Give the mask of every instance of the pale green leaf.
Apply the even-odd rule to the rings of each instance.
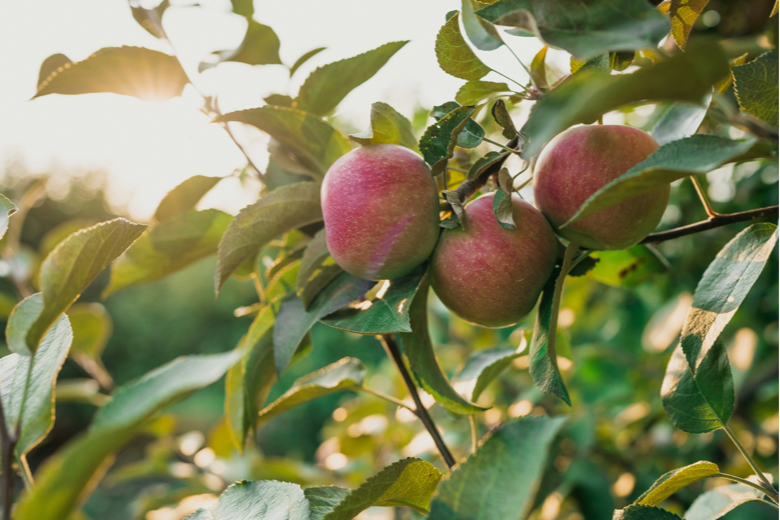
[[[111,318],[104,306],[98,303],[75,303],[67,312],[73,332],[73,341],[70,351],[70,357],[105,388],[109,389],[113,387],[113,381],[102,362],[101,355],[112,333],[113,327]]]
[[[733,484],[719,487],[699,495],[684,515],[684,520],[715,520],[724,516],[740,506],[749,502],[762,502],[766,504],[765,496],[762,492],[750,487],[739,484]]]
[[[254,10],[253,0],[231,0],[232,10],[234,13],[242,16],[249,17],[253,16]]]
[[[17,211],[17,207],[7,198],[4,195],[0,194],[0,239],[3,238],[8,228],[9,218]]]
[[[671,25],[671,34],[677,44],[681,49],[685,49],[688,38],[695,22],[710,0],[671,0],[669,10],[669,14]]]
[[[492,94],[513,92],[506,83],[501,83],[477,80],[478,81],[470,81],[464,84],[457,92],[455,99],[459,104],[464,106],[477,104]]]
[[[443,25],[436,38],[435,51],[439,65],[444,72],[461,79],[468,80],[479,80],[492,70],[481,61],[470,48],[460,32],[459,23],[459,14],[457,13]]]
[[[167,221],[188,211],[193,210],[202,197],[207,193],[219,182],[224,178],[220,177],[209,177],[200,175],[196,175],[186,180],[167,193],[158,206],[154,215],[155,220],[159,222]]]
[[[452,381],[457,387],[463,384],[473,385],[470,397],[471,402],[476,402],[482,393],[492,381],[496,379],[503,371],[511,365],[513,360],[522,354],[515,349],[511,348],[480,349],[470,355],[462,369],[454,376]]]
[[[462,0],[461,4],[462,6],[461,14],[465,31],[470,41],[477,49],[485,51],[492,51],[504,45],[503,41],[495,26],[481,17],[475,15],[472,4],[472,0]]]
[[[274,481],[239,481],[228,487],[219,497],[219,501],[215,507],[209,510],[200,510],[185,518],[190,520],[310,520],[310,507],[302,489],[297,484]]]
[[[689,137],[695,134],[705,117],[711,100],[711,93],[708,93],[700,104],[687,103],[681,102],[673,104],[664,110],[663,114],[656,123],[651,132],[652,137],[662,146],[673,141]]]
[[[667,498],[681,489],[699,480],[717,475],[720,471],[718,466],[711,462],[705,461],[701,461],[666,473],[656,480],[653,485],[633,503],[648,506],[656,506],[662,503]]]
[[[319,47],[307,52],[300,56],[289,70],[290,77],[292,77],[297,70],[306,62],[313,57],[326,49],[326,47]]]
[[[646,245],[637,245],[625,250],[613,251],[595,251],[590,255],[596,263],[586,275],[591,278],[607,285],[618,287],[635,287],[643,283],[656,274],[668,272],[669,266],[656,250]]]
[[[734,78],[735,92],[740,106],[742,110],[775,127],[778,127],[778,50],[774,49],[761,55],[754,60],[743,65],[735,66],[731,69]]]
[[[545,61],[548,49],[548,45],[545,45],[533,58],[529,68],[530,72],[530,78],[533,84],[537,89],[546,90],[549,86]]]
[[[233,52],[223,58],[222,61],[231,62],[238,62],[251,65],[282,64],[279,54],[280,41],[273,29],[250,18],[244,38],[240,46]]]
[[[333,510],[333,508],[347,496],[352,492],[348,489],[335,486],[318,486],[304,489],[304,493],[309,502],[311,515],[310,520],[323,520],[326,515]]]
[[[369,128],[361,133],[350,135],[351,139],[363,145],[387,143],[404,146],[414,151],[419,152],[417,141],[410,121],[386,103],[377,102],[372,104]]]

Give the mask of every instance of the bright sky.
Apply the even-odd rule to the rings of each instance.
[[[134,21],[125,0],[37,0],[33,2],[0,2],[0,47],[3,51],[4,80],[0,82],[0,162],[21,158],[32,171],[102,168],[111,174],[111,202],[125,206],[137,220],[147,220],[164,194],[183,180],[194,175],[225,176],[246,162],[225,132],[197,111],[196,93],[184,91],[186,96],[157,104],[111,94],[68,96],[53,95],[33,100],[40,63],[49,55],[60,52],[77,62],[102,47],[128,45],[143,46],[169,52],[167,45],[151,36]],[[459,0],[332,0],[287,0],[283,2],[255,2],[257,20],[274,28],[281,41],[281,59],[290,66],[304,52],[323,45],[329,48],[304,65],[291,82],[282,66],[253,67],[243,64],[224,64],[201,75],[199,88],[219,92],[223,111],[262,106],[262,98],[272,93],[295,93],[309,72],[320,65],[361,53],[393,40],[412,40],[373,78],[355,90],[341,104],[338,113],[361,129],[367,126],[371,102],[383,100],[410,117],[416,105],[429,107],[452,99],[463,82],[439,70],[434,53],[434,39],[448,11],[459,8]],[[195,72],[202,57],[215,50],[235,48],[242,40],[246,21],[231,13],[229,0],[201,1],[207,8],[170,8],[163,22],[188,70]],[[223,182],[202,204],[234,212],[255,200],[258,189],[244,189],[236,182]],[[525,73],[504,48],[480,55],[488,65],[524,82]],[[266,165],[266,137],[250,129],[240,132],[258,165]],[[516,52],[526,64],[542,45],[533,38],[509,38]],[[492,72],[485,80],[505,81]]]

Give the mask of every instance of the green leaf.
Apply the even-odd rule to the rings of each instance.
[[[671,0],[669,10],[669,14],[671,25],[671,34],[677,44],[681,49],[685,49],[688,38],[695,22],[710,0]]]
[[[473,119],[468,119],[465,126],[458,134],[456,144],[462,148],[474,148],[479,145],[484,137],[485,133],[484,129]],[[449,113],[460,107],[456,102],[448,102],[434,107],[431,112],[432,117],[439,121]]]
[[[654,189],[691,175],[707,173],[728,163],[744,161],[767,155],[767,143],[751,138],[744,140],[733,140],[713,135],[699,134],[668,143],[660,148],[646,159],[604,186],[586,200],[575,214],[562,227]]]
[[[500,83],[485,81],[469,81],[460,88],[455,96],[455,100],[461,105],[475,105],[486,98],[493,94],[499,93],[512,92],[506,83]]]
[[[572,56],[570,59],[570,70],[572,75],[580,71],[584,72],[588,70],[598,72],[602,72],[606,74],[610,74],[610,58],[608,54],[601,54],[587,60],[578,60]]]
[[[299,227],[323,220],[320,202],[320,187],[319,183],[303,182],[280,187],[263,197],[253,204],[242,209],[228,227],[219,244],[215,286],[217,294],[229,276],[245,261],[253,257],[269,242],[276,237]]]
[[[44,303],[35,321],[30,323],[26,338],[27,347],[34,353],[40,340],[54,322],[76,299],[80,294],[105,267],[126,250],[141,234],[148,226],[130,222],[120,217],[80,231],[72,235],[58,245],[42,264],[39,277]]]
[[[302,300],[304,307],[308,309],[314,299],[331,281],[344,272],[334,261],[329,252],[326,241],[325,228],[316,233],[305,249],[301,262],[296,287],[298,296]]]
[[[234,13],[242,16],[249,17],[253,16],[254,10],[253,0],[231,0],[232,10]]]
[[[732,484],[715,488],[700,495],[696,499],[685,514],[685,520],[714,520],[722,517],[742,505],[749,502],[758,502],[767,503],[764,499],[764,494],[756,489],[740,484]]]
[[[282,64],[279,54],[280,40],[272,28],[266,25],[261,24],[254,20],[248,17],[248,26],[243,40],[240,46],[233,52],[221,60],[227,62],[238,62],[253,65]]]
[[[294,153],[301,163],[321,178],[337,159],[352,149],[348,139],[337,130],[314,115],[295,109],[277,106],[265,106],[226,114],[214,119],[218,122],[237,121],[254,126],[267,133]]]
[[[329,504],[318,498],[317,503],[325,514],[321,518],[325,520],[351,520],[361,512],[371,507],[409,507],[423,514],[427,514],[431,498],[442,475],[431,463],[415,458],[406,458],[388,466],[342,498],[343,490],[327,492],[326,496],[329,503],[340,501],[329,510]],[[315,496],[324,494],[322,490],[334,489],[332,488],[313,488],[316,492]]]
[[[141,7],[139,3],[131,1],[130,6],[133,18],[148,32],[159,39],[165,39],[166,37],[162,24],[162,17],[164,13],[170,6],[169,0],[164,0],[152,9],[148,9]]]
[[[301,300],[293,294],[282,300],[276,319],[276,325],[274,331],[274,353],[277,374],[281,374],[289,365],[296,350],[308,331],[319,319],[332,313],[363,295],[373,286],[375,282],[359,279],[347,273],[342,273],[325,287],[314,300],[307,311]]]
[[[477,17],[474,12],[471,0],[461,0],[462,8],[461,12],[463,19],[464,28],[468,37],[471,42],[477,49],[485,51],[492,51],[504,45],[503,41],[495,26],[481,17]]]
[[[720,472],[719,468],[716,464],[706,461],[701,461],[666,473],[656,480],[653,485],[633,503],[648,506],[656,506],[660,504],[670,496],[685,487],[696,481],[716,475]]]
[[[248,481],[244,480],[235,483],[228,487],[219,497],[219,501],[215,507],[209,510],[198,510],[184,520],[248,520],[252,519],[265,520],[310,520],[310,507],[302,489],[297,484],[274,481]]]
[[[90,375],[99,382],[102,387],[109,389],[113,387],[113,381],[102,362],[101,357],[104,349],[113,331],[113,326],[111,318],[104,306],[98,303],[76,303],[68,310],[68,314],[73,332],[73,340],[69,356],[77,363]]]
[[[66,55],[59,53],[50,56],[45,59],[40,66],[38,80],[36,85],[39,88],[41,84],[55,72],[59,71],[59,69],[73,63]]]
[[[480,79],[493,70],[487,66],[478,58],[465,41],[459,29],[459,16],[456,12],[442,27],[436,38],[435,51],[439,66],[445,72],[458,78],[471,81]]]
[[[158,206],[155,212],[154,217],[157,222],[164,222],[195,208],[204,195],[210,191],[213,187],[223,179],[223,177],[209,177],[200,175],[196,175],[186,180],[167,193]]]
[[[624,509],[615,511],[614,515],[612,520],[682,520],[679,516],[666,510],[656,507],[641,505],[631,505]]]
[[[351,491],[347,489],[335,486],[318,486],[304,489],[304,493],[309,502],[311,515],[310,520],[323,520],[326,515],[333,510],[333,508],[347,496]]]
[[[39,86],[34,98],[52,94],[63,94],[70,95],[94,93],[112,93],[136,97],[143,100],[158,101],[180,96],[185,86],[189,81],[185,72],[176,58],[164,53],[145,48],[124,46],[103,48],[82,61],[67,64],[50,75]]]
[[[774,49],[743,65],[736,66],[731,69],[733,73],[736,97],[742,110],[775,127],[778,127],[778,50]]]
[[[555,335],[557,331],[551,331],[550,327],[553,311],[556,282],[561,274],[560,268],[556,268],[543,289],[530,346],[529,357],[529,372],[538,389],[545,393],[552,393],[571,406],[571,402],[568,391],[558,368],[555,346]]]
[[[53,426],[55,405],[53,391],[57,376],[70,348],[73,337],[69,319],[65,316],[61,316],[47,333],[34,357],[11,354],[0,359],[0,390],[4,412],[8,428],[11,432],[20,431],[14,453],[16,458],[22,456],[35,446],[46,436]],[[21,302],[17,308],[21,307],[42,305],[41,293],[37,293]]]
[[[261,425],[276,416],[299,405],[323,396],[361,386],[365,377],[366,370],[362,362],[357,359],[347,357],[325,367],[318,371],[297,379],[291,388],[283,395],[259,412],[258,425]]]
[[[642,101],[686,101],[697,103],[711,90],[712,86],[729,73],[728,63],[723,50],[716,44],[706,44],[630,74],[610,75],[591,70],[579,72],[565,81],[536,105],[523,129],[523,134],[529,139],[522,156],[529,158],[537,154],[548,141],[573,124],[593,122],[605,113],[627,104]]]
[[[618,72],[626,70],[633,62],[636,56],[636,51],[618,51],[609,53],[610,69]]]
[[[681,102],[669,106],[655,125],[651,133],[653,137],[658,143],[661,146],[677,140],[689,137],[695,134],[705,117],[708,109],[711,98],[711,93],[708,93],[700,104],[696,104]]]
[[[534,497],[547,463],[548,451],[553,440],[565,421],[565,417],[551,418],[541,416],[529,417],[508,421],[482,439],[476,452],[458,466],[442,480],[431,506],[430,520],[501,520],[524,517],[532,507]]]
[[[533,84],[537,89],[546,90],[549,86],[547,76],[545,60],[549,45],[545,45],[534,57],[530,65],[530,78]]]
[[[496,219],[501,227],[512,230],[516,229],[516,224],[513,218],[512,193],[513,193],[513,180],[506,168],[502,168],[499,173],[499,186],[493,198],[493,208]]]
[[[431,166],[432,175],[438,175],[444,171],[448,161],[453,155],[456,143],[460,134],[468,122],[472,121],[470,117],[476,109],[472,106],[465,106],[454,109],[435,123],[427,128],[420,141],[420,149],[426,162]]]
[[[635,287],[643,283],[656,274],[667,272],[669,267],[665,260],[651,246],[637,245],[626,250],[614,251],[595,251],[590,254],[596,262],[587,274],[591,278],[607,285],[618,287]]]
[[[296,98],[297,106],[300,110],[323,116],[329,113],[354,89],[375,75],[395,53],[399,51],[408,41],[399,41],[385,44],[377,48],[359,55],[322,66],[310,74],[302,85]]]
[[[350,139],[364,145],[387,143],[401,145],[419,153],[417,141],[410,121],[386,103],[378,102],[372,103],[369,128],[361,133],[350,135]]]
[[[503,130],[502,135],[508,139],[513,139],[519,134],[511,118],[505,103],[503,99],[498,99],[493,105],[491,109],[491,113],[496,122],[501,126]]]
[[[297,70],[306,62],[313,57],[326,49],[326,47],[319,47],[307,52],[300,57],[298,59],[288,71],[291,78]]]
[[[412,332],[409,315],[411,303],[421,285],[426,269],[419,268],[408,275],[389,281],[389,285],[382,296],[370,300],[370,305],[366,309],[367,302],[363,302],[357,307],[348,307],[331,314],[319,321],[335,328],[359,334],[366,334],[370,335],[403,332]]]
[[[211,209],[200,211],[192,210],[152,226],[120,257],[111,265],[111,279],[103,294],[104,298],[120,290],[130,286],[155,281],[176,272],[193,263],[216,252],[221,239],[233,220],[232,216],[219,210]]]
[[[269,105],[281,106],[286,107],[293,107],[294,102],[293,98],[287,95],[276,94],[272,94],[262,99]]]
[[[17,508],[15,520],[59,520],[66,518],[80,500],[84,500],[92,490],[89,484],[98,481],[108,467],[105,462],[111,455],[131,440],[149,418],[164,406],[184,397],[218,380],[240,358],[240,352],[235,351],[221,354],[180,358],[154,370],[137,380],[125,385],[113,393],[113,398],[99,410],[89,430],[69,443],[43,464],[36,474],[36,485],[33,491],[24,495]]]
[[[506,159],[509,156],[509,152],[505,151],[500,152],[494,151],[490,151],[483,157],[477,160],[470,169],[468,175],[468,180],[472,180],[481,176],[488,168],[500,166]]]
[[[452,413],[461,415],[477,413],[485,409],[462,398],[452,386],[443,371],[434,352],[428,329],[427,318],[427,305],[429,282],[426,276],[421,283],[412,302],[409,313],[412,333],[402,333],[398,334],[410,366],[420,385],[425,391],[432,395],[439,404]]]
[[[516,349],[510,348],[496,348],[490,349],[478,350],[470,355],[462,369],[454,376],[452,381],[458,386],[461,384],[474,382],[470,398],[471,402],[476,402],[481,394],[493,380],[494,380],[507,368],[512,364],[512,361],[521,355]]]
[[[616,50],[636,50],[656,47],[669,31],[669,21],[648,3],[631,0],[591,0],[574,3],[564,0],[502,0],[478,11],[478,15],[495,24],[516,27],[532,33],[551,46],[566,50],[580,60],[586,60],[594,56]]]

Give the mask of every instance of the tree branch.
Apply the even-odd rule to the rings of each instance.
[[[460,184],[456,190],[455,190],[461,201],[465,203],[470,197],[486,184],[489,178],[493,175],[498,173],[503,165],[504,162],[509,155],[508,155],[489,167],[478,177],[474,179],[467,180]],[[507,143],[506,147],[513,150],[517,148],[520,139],[517,136]]]
[[[734,223],[771,217],[776,219],[778,216],[778,206],[773,206],[738,213],[723,215],[718,215],[707,220],[666,231],[648,235],[645,239],[639,242],[643,244],[654,243],[658,243],[688,235],[697,233],[727,225]]]
[[[419,396],[417,389],[405,364],[398,346],[392,334],[384,334],[378,337],[388,355],[392,360],[400,373],[405,384],[415,404],[415,413],[431,436],[438,450],[448,467],[451,468],[455,465],[455,460],[442,438],[435,424],[428,413]]]

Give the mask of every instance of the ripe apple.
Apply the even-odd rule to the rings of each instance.
[[[517,227],[514,231],[504,228],[496,220],[493,208],[494,193],[480,196],[465,208],[464,228],[447,229],[443,232],[432,258],[430,270],[431,285],[443,303],[458,316],[475,325],[494,328],[510,326],[518,322],[532,310],[555,265],[558,251],[558,242],[550,225],[539,211],[516,195],[512,194],[513,217]]]
[[[335,262],[350,274],[369,280],[393,279],[407,274],[428,258],[435,246],[439,233],[438,189],[429,169],[420,155],[405,147],[391,144],[378,144],[360,147],[345,154],[330,167],[322,183],[321,200],[328,248]]]
[[[574,222],[562,229],[561,225],[568,221],[588,198],[605,185],[641,162],[658,149],[658,144],[648,133],[632,127],[616,125],[591,125],[571,128],[558,135],[543,150],[537,162],[534,175],[535,203],[559,235],[585,248],[601,250],[622,250],[635,245],[653,231],[660,221],[669,200],[670,186],[653,189],[626,201]]]

